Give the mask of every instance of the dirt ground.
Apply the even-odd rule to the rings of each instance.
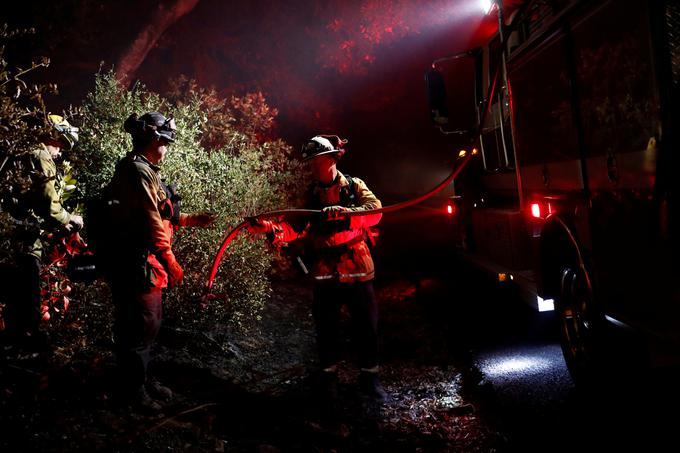
[[[450,351],[446,324],[432,308],[437,283],[428,280],[412,281],[393,274],[375,282],[381,313],[381,378],[390,400],[382,405],[365,399],[357,393],[353,353],[349,340],[340,375],[339,397],[334,406],[320,401],[312,385],[317,367],[311,313],[311,289],[300,280],[274,282],[274,297],[265,310],[261,324],[247,335],[221,330],[197,333],[166,321],[159,336],[151,372],[175,391],[175,397],[158,416],[146,416],[133,412],[110,393],[113,359],[105,346],[89,348],[65,360],[54,350],[47,358],[9,357],[4,353],[0,365],[0,452],[112,451],[129,452],[184,451],[188,452],[369,451],[428,451],[497,452],[503,441],[484,419],[483,409],[475,401],[475,372]]]

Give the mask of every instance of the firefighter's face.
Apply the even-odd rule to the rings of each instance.
[[[60,142],[56,141],[51,141],[45,145],[51,156],[55,160],[61,157],[62,153],[63,146]]]
[[[321,179],[323,176],[327,175],[336,164],[335,157],[331,154],[326,154],[322,155],[319,155],[313,158],[309,161],[313,175],[317,180]]]
[[[146,156],[150,162],[156,165],[161,164],[164,160],[165,156],[167,152],[167,145],[164,141],[160,140],[154,140],[149,148]]]

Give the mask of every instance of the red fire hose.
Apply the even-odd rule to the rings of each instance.
[[[429,191],[415,198],[377,209],[362,211],[352,211],[344,212],[340,215],[347,217],[369,215],[380,213],[388,213],[406,208],[422,202],[436,194],[449,184],[460,172],[467,164],[474,153],[467,153],[457,160],[453,171],[439,184]],[[217,253],[210,272],[209,278],[205,286],[205,296],[209,295],[212,288],[217,271],[223,255],[228,246],[245,226],[247,226],[250,220],[244,220],[228,232],[223,241]],[[282,216],[307,215],[319,214],[323,211],[308,209],[285,209],[265,212],[254,216],[253,219],[263,219]]]

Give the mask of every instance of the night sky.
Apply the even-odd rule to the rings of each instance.
[[[494,31],[496,18],[483,15],[479,0],[293,0],[285,1],[263,0],[236,1],[199,0],[194,7],[165,30],[131,78],[162,94],[168,88],[168,80],[183,74],[226,95],[262,91],[270,104],[279,110],[278,134],[294,146],[317,133],[334,133],[349,138],[348,153],[339,168],[365,179],[380,193],[406,196],[429,189],[447,175],[452,159],[462,144],[451,136],[444,136],[430,125],[423,74],[434,59],[472,48]],[[42,0],[15,4],[4,20],[12,27],[34,26],[38,34],[7,53],[18,61],[47,54],[53,63],[40,77],[58,83],[61,95],[49,100],[52,111],[80,102],[93,85],[93,73],[116,64],[137,36],[149,26],[159,0],[68,0],[48,3]],[[472,107],[466,97],[472,90],[470,74],[460,74],[460,97],[464,102],[451,116],[468,125]],[[159,2],[170,5],[176,0]]]

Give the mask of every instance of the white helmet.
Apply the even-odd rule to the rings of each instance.
[[[326,154],[337,153],[340,158],[344,153],[343,145],[349,142],[345,139],[341,139],[338,135],[317,135],[306,142],[301,149],[301,158],[305,161],[317,156]]]

